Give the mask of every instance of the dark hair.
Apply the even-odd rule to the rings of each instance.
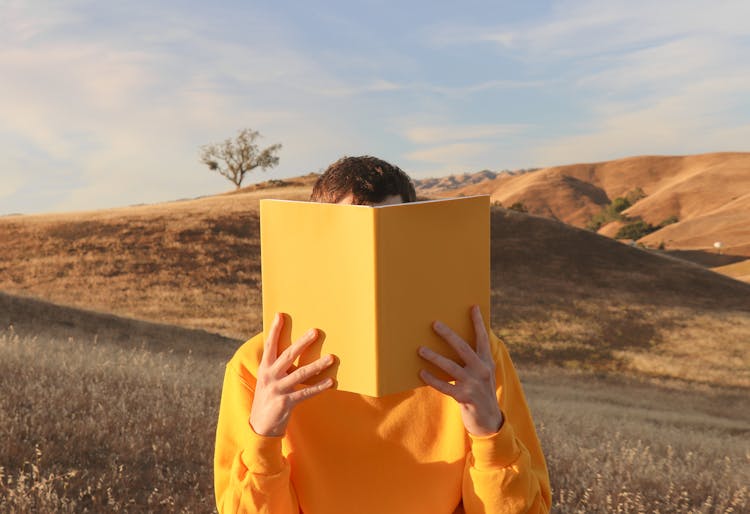
[[[314,185],[310,200],[323,203],[337,203],[350,194],[353,196],[353,203],[359,205],[371,205],[381,202],[387,197],[393,195],[400,195],[403,202],[411,202],[416,201],[416,195],[414,187],[409,177],[401,169],[375,157],[367,156],[344,157],[330,165],[318,179]]]

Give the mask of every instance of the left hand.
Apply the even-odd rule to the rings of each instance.
[[[420,371],[420,378],[428,385],[442,393],[452,397],[458,402],[464,426],[469,433],[476,436],[486,436],[498,432],[504,421],[496,396],[495,365],[491,352],[488,334],[484,325],[479,307],[474,305],[470,311],[474,327],[476,347],[476,353],[470,345],[448,327],[439,321],[433,322],[433,328],[457,353],[464,362],[463,366],[424,346],[420,347],[418,352],[421,357],[435,365],[455,379],[455,385],[439,379],[425,369]]]

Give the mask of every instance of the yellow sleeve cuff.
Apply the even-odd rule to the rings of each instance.
[[[520,449],[517,443],[514,430],[512,426],[506,418],[498,432],[487,436],[476,436],[469,434],[471,445],[471,451],[473,458],[473,467],[480,469],[490,469],[503,468],[511,465],[517,460],[520,454]]]
[[[263,436],[256,433],[248,423],[247,440],[245,447],[242,453],[242,461],[249,471],[255,474],[271,475],[279,473],[283,470],[285,463],[282,452],[282,441],[283,437]]]

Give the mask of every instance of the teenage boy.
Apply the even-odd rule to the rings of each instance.
[[[309,387],[304,385],[335,361],[327,354],[312,363],[294,369],[293,363],[320,335],[314,328],[279,354],[277,341],[286,318],[277,313],[264,342],[261,333],[244,343],[227,365],[217,428],[215,458],[215,492],[219,513],[264,512],[275,514],[396,513],[423,514],[455,513],[548,512],[551,501],[546,464],[517,375],[503,342],[487,332],[478,307],[467,308],[474,325],[476,351],[447,326],[436,320],[432,327],[457,353],[463,362],[456,362],[426,348],[419,348],[419,355],[455,379],[451,382],[440,380],[424,369],[419,374],[427,386],[378,398],[330,389],[334,382],[330,378]],[[374,157],[352,157],[334,162],[316,182],[310,200],[333,203],[379,205],[416,201],[413,183],[402,170]]]

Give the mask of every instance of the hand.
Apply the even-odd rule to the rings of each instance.
[[[469,433],[476,436],[484,436],[496,433],[505,422],[496,397],[495,365],[491,352],[488,333],[485,328],[479,308],[475,304],[470,311],[474,327],[476,346],[476,353],[470,345],[449,328],[439,321],[433,322],[433,328],[458,354],[464,362],[464,367],[426,347],[420,347],[418,352],[421,357],[437,366],[455,379],[455,384],[440,380],[428,371],[424,369],[420,371],[420,376],[425,383],[442,393],[454,398],[459,404],[463,423]]]
[[[316,329],[311,329],[278,356],[278,340],[283,324],[284,317],[277,312],[270,328],[257,374],[256,387],[249,422],[255,432],[264,436],[282,436],[285,432],[292,410],[297,404],[322,392],[333,385],[333,381],[330,377],[316,384],[298,390],[296,386],[317,375],[335,362],[332,355],[326,355],[309,364],[300,367],[288,374],[289,369],[300,354],[319,337]]]

